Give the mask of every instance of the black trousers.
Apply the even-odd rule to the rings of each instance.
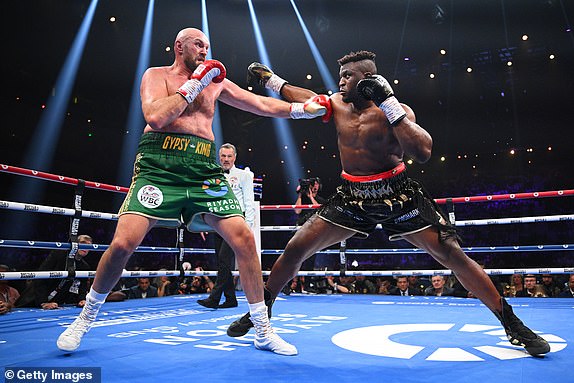
[[[235,287],[232,274],[234,268],[235,254],[229,245],[225,242],[221,236],[215,233],[214,238],[217,260],[218,273],[215,285],[210,294],[209,298],[217,302],[221,301],[220,300],[223,293],[226,299],[232,302],[236,300]]]

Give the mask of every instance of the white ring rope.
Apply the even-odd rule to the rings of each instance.
[[[446,276],[454,274],[451,270],[436,270],[425,269],[421,270],[349,270],[345,271],[344,275],[349,276],[390,276],[394,277],[403,276],[421,276],[444,275]],[[565,267],[563,268],[531,268],[509,269],[483,269],[489,275],[536,274],[569,274],[574,273],[574,267]],[[68,271],[27,271],[25,272],[0,272],[0,280],[45,279],[63,278],[68,277]],[[180,271],[176,270],[140,271],[129,271],[123,270],[121,278],[144,277],[173,276],[180,276]],[[298,271],[297,276],[341,276],[341,271],[330,271]],[[184,271],[183,276],[217,276],[217,271]],[[92,278],[96,276],[96,271],[75,271],[75,278]],[[268,276],[271,271],[263,271],[263,276]],[[232,275],[239,276],[239,271],[232,271]]]
[[[484,225],[507,224],[532,223],[547,222],[574,221],[574,214],[564,214],[562,215],[530,216],[531,217],[516,217],[493,219],[465,220],[455,222],[455,226],[477,226]],[[73,216],[76,214],[74,209],[49,206],[0,200],[0,208],[10,210],[52,214],[56,215]],[[82,218],[95,218],[109,220],[118,220],[118,214],[82,210]],[[290,231],[297,230],[299,226],[290,225],[286,226],[261,226],[260,231]],[[378,229],[383,229],[380,224],[375,227]]]
[[[56,215],[70,216],[74,216],[76,212],[75,209],[33,204],[15,202],[0,200],[0,208],[10,210],[21,211],[25,211],[37,213],[44,213]],[[82,210],[80,215],[84,218],[97,218],[109,220],[118,220],[118,214],[97,212],[94,211]]]
[[[454,203],[484,202],[533,198],[573,196],[574,190],[517,193],[500,195],[446,198],[434,200],[438,203],[445,203],[449,200]],[[395,270],[379,271],[347,270],[343,271],[299,271],[296,275],[305,276],[347,275],[351,276],[360,275],[371,276],[452,275],[451,270],[409,270],[399,271]],[[455,221],[455,226],[472,226],[529,223],[570,221],[574,220],[574,214],[568,215],[556,215]],[[0,200],[0,209],[69,216],[75,216],[78,212],[74,209]],[[462,249],[466,252],[502,252],[525,251],[550,251],[571,250],[572,244],[557,245],[469,247]],[[192,276],[216,276],[218,271],[186,271],[182,274],[180,270],[142,271],[124,271],[121,277]],[[74,185],[80,180],[1,164],[0,171]],[[574,267],[559,268],[493,269],[484,269],[490,275],[523,274],[565,274],[574,273]],[[0,247],[14,247],[44,249],[68,249],[78,243],[59,243],[31,241],[0,240]],[[30,272],[0,272],[0,279],[39,279],[68,277],[68,271],[34,271]],[[400,254],[425,253],[420,249],[346,249],[347,254]],[[118,214],[81,210],[81,218],[96,218],[108,220],[118,220]],[[86,186],[92,188],[125,193],[128,188],[86,181]],[[164,247],[152,247],[140,246],[135,251],[142,252],[179,252],[180,248]],[[303,206],[291,205],[273,205],[269,206],[261,206],[260,210],[285,210],[299,208],[314,208],[319,207],[314,205]],[[300,226],[261,226],[259,231],[296,231]],[[105,251],[109,245],[91,245],[79,244],[80,249]],[[91,278],[95,276],[95,271],[75,271],[74,276],[81,278]],[[185,253],[214,253],[214,249],[203,249],[185,248]],[[263,250],[262,254],[281,254],[284,250]],[[317,253],[329,254],[334,253],[339,254],[341,250],[325,250]],[[263,275],[268,276],[270,271],[263,271]],[[239,271],[232,271],[233,275],[239,275]],[[383,227],[377,225],[378,230]]]

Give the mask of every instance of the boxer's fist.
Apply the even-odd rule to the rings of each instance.
[[[393,89],[387,80],[382,75],[374,75],[361,80],[357,84],[357,90],[365,99],[373,101],[386,115],[391,125],[395,124],[402,120],[406,115],[406,113],[394,95]]]
[[[223,64],[216,60],[207,60],[198,66],[193,73],[190,80],[183,84],[177,91],[180,95],[184,97],[188,103],[191,103],[203,89],[211,83],[221,83],[225,78],[226,74],[226,70]]]
[[[248,66],[248,75],[247,80],[248,84],[256,82],[268,89],[270,89],[279,95],[283,85],[287,84],[287,81],[276,75],[270,68],[263,64],[256,62],[254,62]]]
[[[326,108],[326,112],[322,117],[322,122],[324,123],[328,123],[332,116],[333,112],[333,111],[330,99],[327,95],[317,95],[310,99],[311,101],[316,103]]]
[[[359,81],[357,85],[357,89],[359,93],[365,98],[374,102],[379,105],[385,100],[390,97],[394,95],[393,90],[389,83],[383,76],[379,75],[372,75],[374,76],[367,77]]]
[[[225,79],[226,75],[226,70],[223,64],[216,60],[206,60],[196,68],[192,75],[192,79],[196,79],[203,83],[207,86],[209,82],[220,83]]]
[[[304,103],[292,103],[291,108],[290,115],[292,119],[312,119],[320,116],[324,116],[327,112],[327,108],[314,101],[315,96],[309,99]]]

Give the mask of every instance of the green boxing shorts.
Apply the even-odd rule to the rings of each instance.
[[[157,226],[178,227],[183,222],[190,232],[212,231],[211,227],[204,222],[203,215],[210,214],[220,217],[243,216],[240,205],[225,177],[221,167],[216,161],[216,148],[214,142],[196,136],[183,134],[148,132],[141,137],[135,162],[132,181],[127,195],[119,211],[119,215],[128,214],[136,214],[158,220]]]

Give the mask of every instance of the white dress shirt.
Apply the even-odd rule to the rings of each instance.
[[[241,208],[244,212],[246,221],[251,229],[253,228],[255,219],[254,188],[253,183],[254,173],[248,170],[240,169],[234,166],[229,171],[224,173],[234,193],[240,204]]]

